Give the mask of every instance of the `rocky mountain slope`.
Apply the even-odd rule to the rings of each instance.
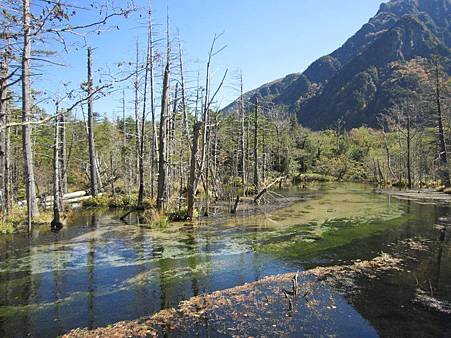
[[[264,85],[243,95],[246,102],[254,102],[256,98],[279,107],[284,106],[292,114],[297,114],[300,121],[304,126],[314,129],[323,129],[331,126],[340,118],[345,120],[347,128],[364,125],[377,126],[376,116],[390,108],[397,101],[419,89],[420,82],[413,70],[418,65],[424,66],[433,55],[441,55],[446,66],[451,58],[451,32],[450,28],[451,14],[451,0],[393,0],[381,5],[378,13],[341,47],[329,55],[320,58],[312,64],[302,73],[290,74],[283,78]],[[238,108],[238,100],[225,108],[224,112],[230,112]],[[451,69],[447,66],[448,75]]]

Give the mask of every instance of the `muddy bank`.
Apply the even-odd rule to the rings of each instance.
[[[176,336],[210,335],[219,336],[251,336],[264,333],[268,336],[294,334],[336,334],[349,329],[346,325],[346,318],[352,315],[358,317],[350,308],[343,295],[360,292],[355,280],[364,278],[370,280],[390,270],[403,270],[403,261],[399,258],[384,254],[366,262],[358,260],[348,265],[317,268],[299,273],[295,283],[294,273],[266,277],[258,281],[229,289],[195,297],[180,303],[178,307],[164,310],[148,318],[132,321],[125,321],[91,331],[83,329],[75,329],[63,337],[121,337]],[[367,331],[360,333],[376,337],[376,332],[369,327]],[[330,324],[335,322],[340,323],[338,327]]]
[[[451,203],[451,195],[442,192],[438,192],[433,190],[427,189],[399,191],[394,190],[382,189],[378,189],[374,191],[377,193],[389,195],[401,200],[410,200],[422,204],[447,204]]]

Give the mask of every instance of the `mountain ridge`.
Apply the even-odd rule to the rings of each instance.
[[[451,54],[450,50],[451,38],[450,28],[451,0],[392,0],[386,3],[382,3],[377,13],[340,47],[331,53],[316,60],[302,73],[294,73],[261,86],[244,94],[244,101],[253,103],[256,98],[279,107],[286,107],[289,113],[296,114],[303,125],[313,129],[323,129],[328,127],[339,118],[343,118],[348,128],[362,125],[375,126],[377,114],[389,108],[395,98],[387,96],[385,101],[374,101],[374,97],[386,94],[379,91],[383,90],[379,75],[383,74],[386,81],[390,76],[390,64],[394,62],[402,63],[417,58],[429,58],[433,55],[439,54],[448,60]],[[238,108],[238,100],[223,109],[227,114]]]

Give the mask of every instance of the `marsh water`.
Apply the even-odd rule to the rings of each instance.
[[[433,226],[451,214],[448,205],[419,204],[373,193],[370,186],[351,184],[327,184],[306,189],[291,189],[283,194],[301,199],[285,208],[269,211],[262,205],[260,214],[251,216],[223,217],[218,221],[195,224],[173,224],[161,229],[151,229],[133,224],[125,224],[119,220],[120,213],[81,211],[57,234],[41,228],[29,238],[20,234],[0,237],[0,337],[38,336],[47,337],[60,335],[75,327],[92,328],[151,314],[196,295],[240,285],[269,275],[305,269],[319,265],[341,264],[357,259],[370,259],[383,252],[407,256],[406,269],[377,279],[362,288],[362,292],[343,300],[348,309],[335,322],[327,323],[335,333],[353,336],[451,336],[451,314],[422,307],[412,302],[417,289],[430,290],[436,298],[445,303],[451,302],[451,246],[448,233],[442,234]],[[406,239],[423,243],[419,250],[406,249]]]

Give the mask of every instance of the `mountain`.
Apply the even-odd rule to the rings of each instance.
[[[313,129],[329,128],[339,117],[345,120],[347,128],[357,127],[362,125],[377,126],[376,116],[391,107],[393,103],[419,88],[420,82],[413,70],[417,67],[425,67],[423,60],[438,54],[444,57],[448,75],[451,69],[451,32],[450,28],[451,12],[451,0],[393,0],[382,4],[376,15],[342,46],[332,53],[322,57],[313,63],[302,73],[291,74],[244,94],[245,102],[254,102],[257,97],[262,101],[268,102],[280,107],[284,106],[292,114],[296,114],[303,125]],[[238,106],[238,100],[223,109],[226,113],[236,110]]]

